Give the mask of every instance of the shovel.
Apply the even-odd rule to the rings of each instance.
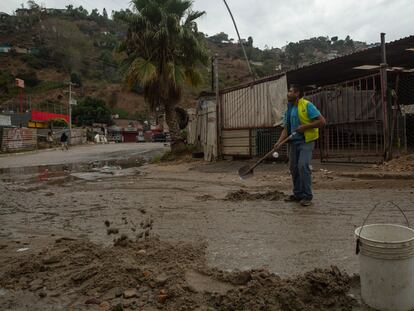
[[[293,138],[296,134],[296,132],[293,132],[292,134],[285,139],[279,144],[277,148],[274,148],[270,151],[253,165],[252,166],[246,165],[242,167],[238,170],[239,176],[240,178],[244,180],[249,178],[253,176],[253,170],[267,158],[271,155],[286,143]]]

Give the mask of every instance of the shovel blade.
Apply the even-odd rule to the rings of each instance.
[[[240,178],[244,180],[249,178],[253,176],[253,171],[250,167],[250,166],[247,165],[242,167],[238,170],[239,176]]]

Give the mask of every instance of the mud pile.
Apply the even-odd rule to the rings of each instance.
[[[242,189],[237,191],[228,193],[225,198],[225,200],[230,201],[252,201],[259,200],[274,201],[278,201],[283,199],[287,196],[283,193],[275,190],[276,191],[268,191],[264,193],[250,193]]]
[[[71,297],[71,303],[78,305],[80,311],[87,304],[102,304],[110,306],[115,306],[122,304],[125,309],[129,305],[133,308],[148,305],[162,305],[166,302],[166,298],[171,298],[173,305],[180,304],[180,297],[185,297],[186,293],[184,289],[184,272],[188,269],[198,269],[204,265],[204,246],[195,247],[187,244],[174,244],[164,243],[154,238],[137,242],[122,237],[116,240],[115,246],[105,248],[87,241],[66,239],[58,239],[52,247],[32,256],[20,258],[9,263],[0,268],[0,288],[16,290],[26,290],[38,293],[40,297],[52,296]]]
[[[386,162],[380,165],[374,165],[373,168],[380,171],[393,172],[414,172],[414,154],[408,154],[410,155],[405,155],[398,158],[394,159],[389,162]]]
[[[162,242],[155,238],[149,240],[131,241],[122,246],[103,247],[87,241],[63,239],[58,239],[53,246],[35,255],[11,260],[0,268],[0,288],[32,292],[42,299],[53,297],[62,303],[69,301],[65,306],[81,310],[90,310],[89,304],[99,305],[100,310],[152,310],[156,308],[164,310],[250,310],[351,310],[356,301],[347,295],[350,288],[350,277],[333,267],[326,270],[315,270],[297,278],[283,279],[266,271],[225,272],[207,268],[205,261],[205,245],[177,244]]]
[[[252,271],[249,278],[244,277],[245,280],[250,280],[245,284],[247,285],[231,291],[224,295],[211,295],[209,301],[217,310],[229,311],[232,310],[340,310],[350,310],[358,304],[348,293],[350,289],[351,279],[347,274],[340,272],[335,266],[328,269],[316,269],[296,278],[283,279],[266,271]],[[226,277],[234,280],[234,273]]]

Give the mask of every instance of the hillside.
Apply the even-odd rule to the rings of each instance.
[[[105,10],[101,14],[97,9],[89,13],[81,7],[75,8],[69,5],[64,9],[42,9],[32,3],[30,9],[17,9],[15,15],[0,17],[0,58],[0,104],[3,108],[12,106],[16,100],[18,90],[13,86],[15,76],[26,80],[25,98],[32,106],[44,103],[62,107],[66,105],[68,98],[64,92],[67,87],[65,83],[71,81],[78,84],[75,97],[79,99],[88,96],[100,98],[115,112],[119,112],[130,117],[146,114],[145,104],[139,85],[128,91],[123,83],[121,65],[125,55],[117,52],[117,48],[124,37],[127,27],[117,17],[118,12],[113,12],[111,20]],[[262,77],[342,55],[367,47],[364,42],[354,42],[349,36],[344,39],[323,37],[313,38],[290,44],[282,48],[267,48],[263,50],[253,47],[254,39],[250,37],[244,43],[254,72],[257,77]],[[227,34],[221,33],[210,37],[206,36],[206,46],[211,56],[219,54],[220,87],[228,87],[252,80],[240,44],[235,44],[233,39],[229,39]],[[203,86],[196,90],[188,88],[184,89],[183,107],[193,106],[198,93],[203,90],[211,90],[211,71],[209,67],[200,68],[204,78]]]

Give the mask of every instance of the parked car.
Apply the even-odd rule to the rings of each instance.
[[[114,134],[109,134],[108,136],[108,140],[111,141],[115,142],[116,143],[121,143],[122,141],[122,135],[119,133],[112,133]]]
[[[136,138],[138,143],[141,142],[145,142],[144,132],[143,134],[143,132],[139,132]]]
[[[165,142],[167,141],[166,134],[164,133],[154,133],[152,137],[152,141],[155,142]]]

